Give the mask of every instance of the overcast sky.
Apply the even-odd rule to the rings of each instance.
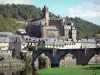
[[[100,0],[0,0],[0,4],[8,4],[6,3],[13,4],[11,3],[18,4],[29,4],[34,5],[41,8],[45,5],[47,5],[49,8],[49,10],[57,15],[66,16],[75,17],[79,17],[89,21],[100,25]]]

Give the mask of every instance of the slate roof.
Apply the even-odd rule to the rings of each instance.
[[[0,42],[3,43],[16,42],[20,41],[19,42],[21,41],[21,37],[22,36],[13,34],[10,32],[0,32]]]
[[[42,19],[30,21],[30,24],[28,25],[37,25],[35,26],[45,25],[45,19],[44,18]]]
[[[31,36],[24,35],[23,38],[25,39],[29,39],[30,37]]]
[[[79,40],[74,40],[74,42],[81,43],[96,43],[96,40],[94,39],[81,39]]]
[[[10,35],[14,35],[10,32],[0,32],[0,37],[6,37]]]
[[[84,42],[92,43],[96,43],[95,39],[81,39],[81,42],[85,43]]]
[[[49,20],[62,20],[62,18],[51,17]]]
[[[4,43],[9,42],[9,38],[7,37],[0,37],[0,43]]]
[[[34,19],[29,22],[33,22],[43,19],[41,18],[36,18],[38,19]]]

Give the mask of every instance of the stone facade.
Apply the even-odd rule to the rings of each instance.
[[[19,58],[20,58],[21,46],[21,40],[22,42],[21,37],[20,35],[16,35],[8,32],[0,32],[0,55],[3,56],[5,57],[3,58],[8,58],[12,56],[12,57]]]
[[[33,37],[44,38],[59,38],[57,37],[62,36],[68,39],[76,39],[76,29],[74,24],[71,20],[67,20],[63,18],[57,18],[49,17],[49,11],[47,6],[44,6],[43,11],[43,16],[41,18],[33,20],[30,21],[26,24],[25,29],[28,34]]]

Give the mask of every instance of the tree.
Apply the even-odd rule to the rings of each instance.
[[[98,30],[98,34],[100,34],[100,30]]]

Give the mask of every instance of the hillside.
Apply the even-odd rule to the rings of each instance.
[[[12,31],[17,29],[18,28],[22,28],[26,20],[30,19],[34,19],[39,18],[42,16],[42,11],[41,9],[36,7],[33,5],[24,5],[16,4],[18,5],[12,4],[13,5],[7,4],[5,5],[0,5],[0,31]],[[82,37],[87,36],[91,37],[99,31],[100,31],[100,26],[97,25],[90,22],[84,20],[80,18],[71,18],[67,17],[67,19],[71,19],[75,24],[76,25],[77,33],[78,37]],[[56,15],[51,12],[50,13],[50,17],[57,17]]]
[[[0,14],[7,18],[15,19],[20,20],[34,19],[39,18],[42,16],[42,11],[41,13],[42,10],[41,9],[36,7],[33,5],[24,5],[16,4],[18,5],[13,4],[9,5],[11,4],[7,4],[5,5],[0,5]],[[54,14],[50,12],[50,16],[56,16]]]
[[[80,18],[74,17],[76,18],[70,18],[74,23],[76,27],[77,31],[77,36],[82,37],[89,36],[87,37],[92,37],[100,31],[100,26],[92,23],[84,20]]]
[[[8,31],[9,32],[13,32],[17,30],[19,28],[23,28],[23,24],[19,23],[15,23],[17,22],[15,20],[11,20],[2,16],[1,14],[0,17],[0,32],[4,32]]]

